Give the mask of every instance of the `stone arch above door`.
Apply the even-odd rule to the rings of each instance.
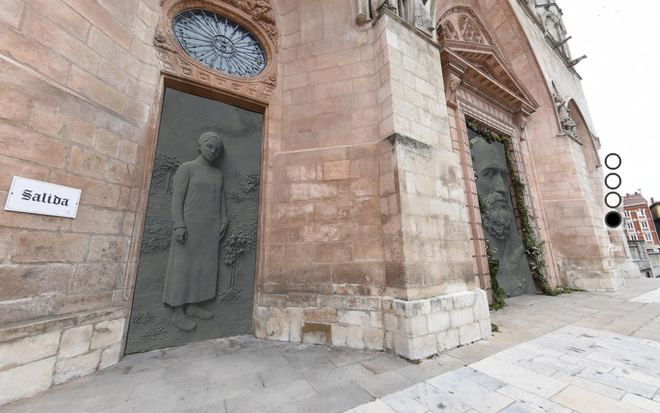
[[[277,81],[277,64],[276,59],[278,43],[278,30],[270,0],[254,0],[250,1],[228,0],[227,2],[198,0],[163,0],[154,42],[156,56],[162,72],[201,83],[207,86],[220,89],[231,95],[264,103],[269,101]],[[226,18],[250,32],[259,41],[265,56],[265,68],[254,77],[238,77],[212,69],[189,56],[176,39],[173,30],[173,20],[179,13],[189,9],[203,9]]]

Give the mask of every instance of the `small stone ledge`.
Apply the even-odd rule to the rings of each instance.
[[[0,406],[32,396],[49,388],[95,372],[117,363],[123,353],[123,341],[127,312],[127,308],[111,308],[52,318],[47,320],[4,327],[0,331],[0,386],[3,390],[0,395]]]
[[[42,334],[53,331],[59,331],[79,325],[87,324],[91,324],[110,319],[125,317],[128,313],[127,307],[112,307],[110,308],[98,309],[72,314],[70,314],[32,321],[11,324],[0,327],[0,344],[9,341],[21,338]]]

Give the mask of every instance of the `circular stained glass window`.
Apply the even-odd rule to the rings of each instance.
[[[262,72],[266,65],[265,54],[261,45],[254,35],[238,24],[211,11],[200,9],[188,9],[178,14],[173,20],[173,31],[181,47],[193,58],[199,62],[215,70],[235,76],[242,77],[252,77]]]

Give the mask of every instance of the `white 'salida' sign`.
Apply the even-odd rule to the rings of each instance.
[[[72,218],[76,217],[81,191],[80,189],[72,188],[40,181],[14,176],[11,185],[4,210]]]

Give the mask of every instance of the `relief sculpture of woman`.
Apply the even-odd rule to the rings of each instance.
[[[202,308],[199,303],[216,297],[220,256],[220,242],[228,227],[228,217],[223,186],[224,180],[222,171],[213,166],[213,162],[222,154],[223,144],[219,136],[213,132],[206,132],[199,137],[198,144],[199,156],[195,160],[181,164],[174,176],[172,206],[173,233],[166,275],[163,302],[174,308],[173,322],[181,331],[190,331],[196,328],[196,323],[187,317],[192,317],[207,320],[213,317],[213,313]]]

